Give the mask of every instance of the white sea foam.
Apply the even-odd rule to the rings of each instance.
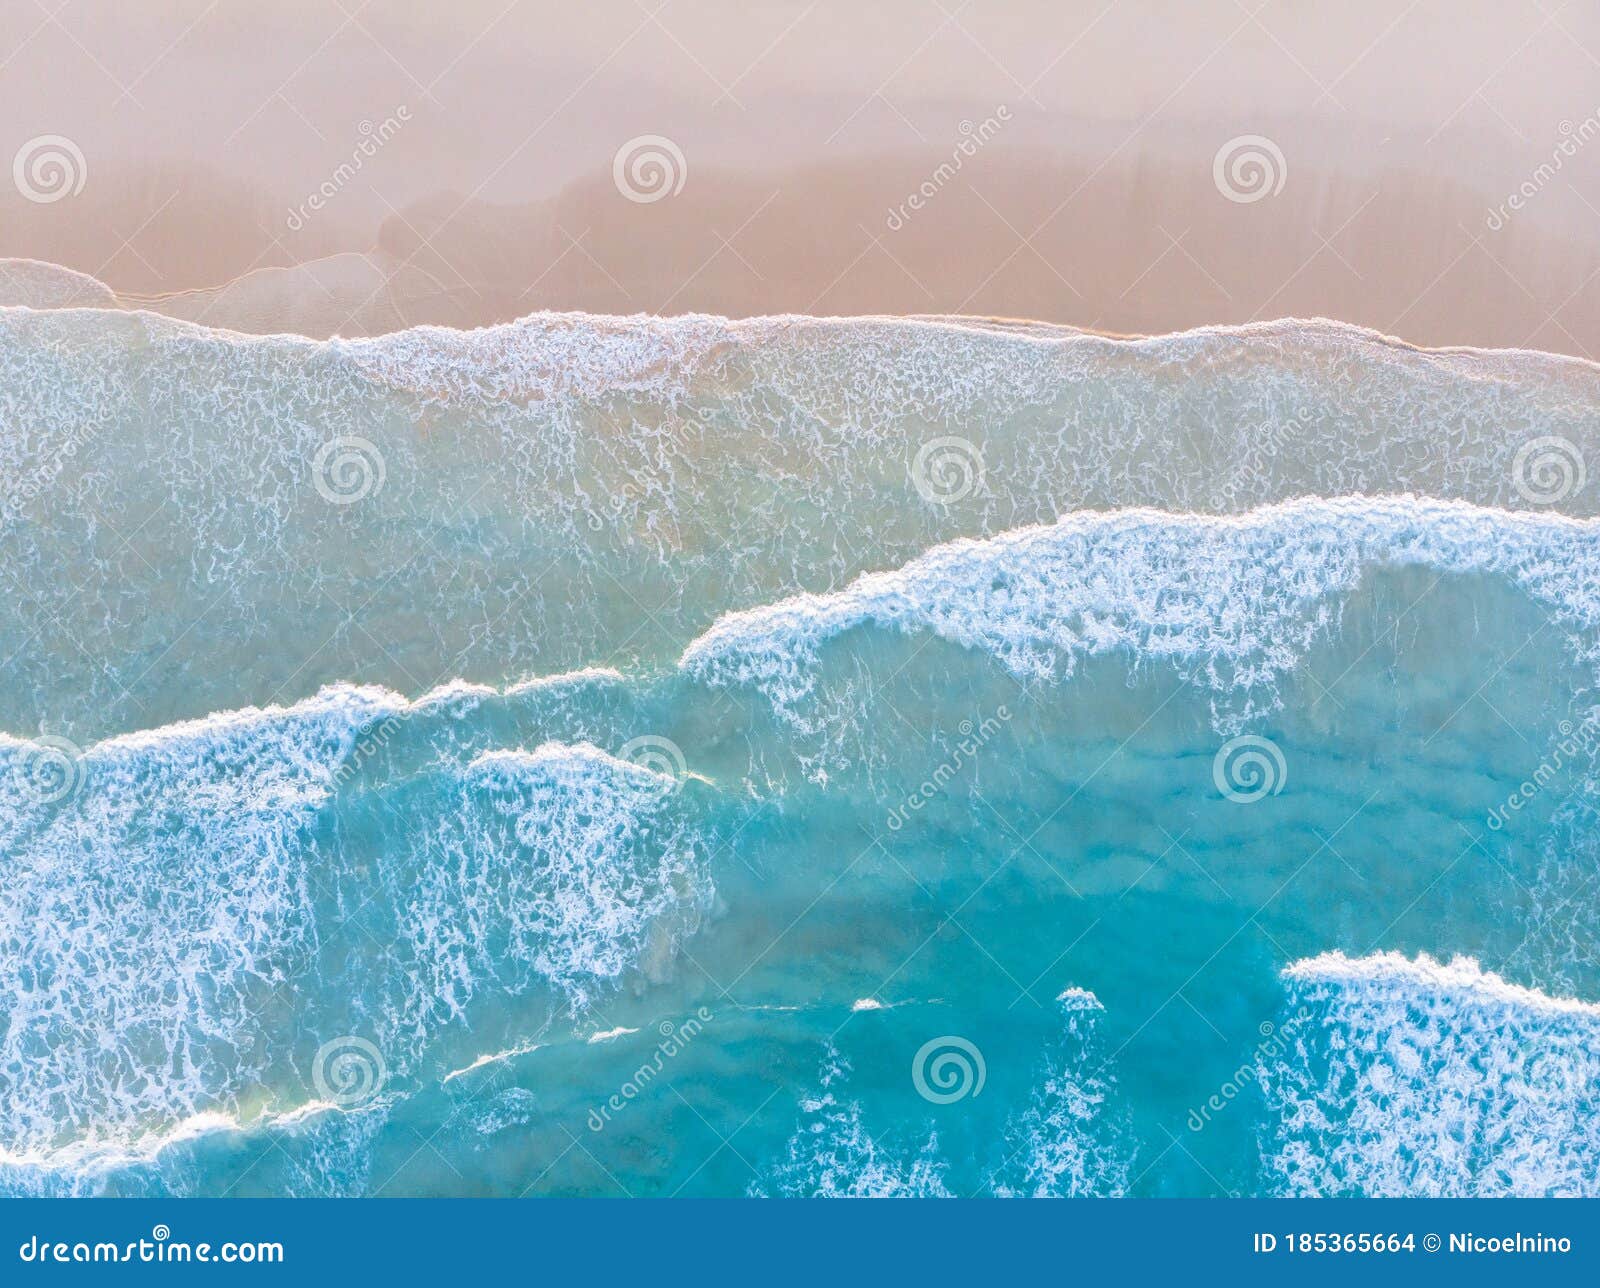
[[[498,1051],[479,1055],[468,1065],[448,1071],[440,1080],[441,1085],[447,1085],[456,1079],[468,1076],[484,1068],[505,1064],[540,1049],[547,1044],[537,1041],[529,1041]]]
[[[15,682],[0,694],[0,723],[71,719],[74,737],[136,719],[120,684],[161,721],[237,702],[239,676],[252,692],[363,675],[459,673],[490,682],[613,656],[637,634],[637,600],[663,628],[649,660],[662,661],[719,613],[903,563],[942,540],[991,534],[1088,506],[1156,505],[1189,512],[1236,512],[1295,495],[1399,490],[1521,507],[1512,465],[1524,444],[1556,436],[1600,460],[1600,367],[1534,353],[1426,352],[1332,322],[1286,322],[1138,340],[949,319],[617,318],[548,313],[473,332],[430,327],[362,341],[245,337],[122,311],[1,309],[0,314],[0,477],[13,486],[0,515],[0,557],[31,590],[0,630]],[[326,443],[354,435],[376,447],[387,483],[353,505],[332,507],[317,489],[314,465]],[[932,440],[963,439],[982,462],[983,486],[959,505],[929,504],[907,471]],[[1593,487],[1557,502],[1574,513],[1594,512]]]
[[[1528,928],[1505,966],[1545,982],[1553,991],[1580,992],[1592,986],[1596,944],[1600,944],[1600,902],[1594,898],[1596,875],[1600,870],[1600,779],[1595,776],[1600,766],[1589,765],[1573,777],[1574,793],[1554,810],[1547,832],[1540,838],[1537,866],[1530,866],[1526,880],[1504,897],[1513,902],[1526,892],[1530,905],[1520,909],[1520,922]]]
[[[0,1140],[10,1150],[36,1153],[87,1135],[116,1144],[210,1109],[233,1110],[233,1097],[272,1061],[259,1020],[265,996],[287,981],[317,943],[309,879],[312,818],[331,793],[336,769],[361,729],[400,702],[380,689],[333,689],[291,709],[248,709],[160,730],[114,738],[89,748],[72,770],[81,781],[64,801],[8,790],[0,807],[0,842],[7,854],[7,898],[0,910],[0,989],[7,998],[8,1022],[0,1039]],[[0,745],[2,768],[16,781],[35,744],[11,739]]]
[[[1089,991],[1072,987],[1057,998],[1062,1014],[1062,1033],[1057,1047],[1049,1053],[1028,1106],[1009,1121],[1005,1134],[1006,1159],[990,1179],[993,1192],[1000,1197],[1108,1197],[1124,1195],[1129,1188],[1134,1154],[1133,1134],[1117,1095],[1114,1078],[1097,1032],[1105,1010],[1097,997]]]
[[[1046,1055],[1028,1104],[1009,1118],[1003,1140],[1004,1154],[983,1179],[989,1190],[998,1197],[1074,1197],[1122,1195],[1129,1188],[1134,1152],[1133,1135],[1097,1032],[1105,1010],[1093,993],[1074,987],[1060,996],[1061,1036]],[[819,1087],[800,1099],[800,1118],[783,1154],[750,1188],[750,1194],[790,1197],[953,1197],[949,1164],[932,1129],[919,1146],[908,1147],[900,1136],[870,1130],[861,1102],[850,1094],[851,1065],[830,1041],[824,1053]]]
[[[468,1001],[488,982],[519,992],[538,979],[563,994],[574,1009],[585,1007],[595,992],[637,966],[658,975],[667,969],[677,938],[692,931],[711,902],[711,888],[698,838],[673,811],[677,780],[587,746],[549,743],[533,749],[483,752],[460,772],[455,806],[446,818],[429,820],[417,853],[386,866],[407,947],[406,990],[389,1018],[396,1029],[422,1039],[441,1018],[461,1016]]]
[[[534,1121],[538,1108],[538,1101],[534,1092],[525,1088],[514,1086],[499,1090],[483,1101],[468,1101],[461,1112],[465,1120],[465,1127],[474,1135],[473,1146],[480,1149],[488,1147],[491,1143],[489,1139],[505,1131],[526,1128]]]
[[[947,1183],[947,1166],[940,1156],[937,1135],[931,1132],[919,1151],[906,1153],[873,1137],[864,1124],[861,1104],[847,1094],[851,1065],[830,1042],[825,1054],[819,1090],[800,1101],[801,1117],[783,1155],[766,1175],[750,1185],[751,1196],[842,1198],[953,1198]]]
[[[637,1033],[639,1029],[623,1026],[618,1026],[608,1030],[596,1032],[590,1035],[586,1040],[588,1044],[602,1044],[621,1037]]]
[[[868,574],[836,593],[803,595],[723,618],[686,648],[679,665],[709,684],[753,684],[793,719],[815,687],[820,650],[827,642],[861,626],[930,633],[992,655],[1017,676],[1032,680],[1069,676],[1082,658],[1118,649],[1137,662],[1167,661],[1211,690],[1218,729],[1234,733],[1255,715],[1278,704],[1277,682],[1338,619],[1342,599],[1368,571],[1388,567],[1427,567],[1443,573],[1491,572],[1508,578],[1551,609],[1591,653],[1600,616],[1600,523],[1547,514],[1533,515],[1405,496],[1291,501],[1228,518],[1138,510],[1072,513],[1055,523],[936,547],[898,570]]]
[[[0,258],[0,306],[22,306],[38,309],[73,308],[119,308],[115,293],[101,281],[86,274],[53,263],[25,258]]]
[[[419,396],[429,401],[523,403],[569,397],[596,399],[620,393],[670,400],[685,395],[699,366],[734,339],[739,325],[713,316],[681,315],[666,319],[643,316],[615,317],[577,313],[535,313],[515,322],[469,330],[428,325],[376,338],[326,342],[372,380]]]
[[[302,1033],[370,1033],[393,1075],[402,1073],[475,994],[545,982],[574,1007],[636,965],[658,975],[709,902],[710,886],[694,832],[676,812],[677,782],[583,744],[486,753],[453,768],[435,743],[421,750],[446,762],[426,778],[370,786],[401,804],[358,798],[359,810],[417,809],[419,825],[348,851],[341,831],[322,818],[347,792],[346,772],[375,728],[403,716],[448,721],[458,702],[479,703],[488,695],[452,685],[411,702],[385,688],[336,686],[291,707],[248,708],[106,739],[76,754],[55,744],[0,735],[0,843],[7,856],[7,898],[0,910],[0,984],[8,1003],[0,1044],[0,1158],[14,1179],[54,1167],[63,1177],[138,1164],[183,1137],[187,1124],[255,1122],[305,1087],[311,1068]],[[355,914],[397,928],[385,938],[348,926]],[[337,990],[319,976],[331,961],[345,980]]]
[[[285,1197],[341,1197],[360,1193],[370,1164],[370,1143],[385,1121],[394,1097],[383,1097],[358,1109],[344,1109],[326,1102],[309,1102],[281,1112],[263,1112],[245,1122],[226,1112],[208,1111],[117,1144],[106,1140],[80,1140],[59,1149],[31,1152],[0,1151],[0,1197],[168,1196],[183,1197],[197,1192],[198,1160],[214,1149],[254,1148],[284,1173],[272,1192]]]
[[[1260,1080],[1269,1115],[1262,1138],[1263,1164],[1273,1184],[1292,1195],[1441,1196],[1600,1195],[1600,1006],[1514,985],[1463,957],[1447,963],[1386,953],[1354,960],[1336,953],[1296,963],[1283,973],[1290,1013],[1309,1012],[1311,1021],[1295,1024],[1292,1049],[1262,1062]]]
[[[557,690],[584,684],[621,684],[624,680],[622,673],[612,667],[586,667],[554,675],[529,677],[506,686],[503,692],[504,696],[511,697],[551,690]]]

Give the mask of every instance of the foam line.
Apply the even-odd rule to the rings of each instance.
[[[1576,629],[1591,630],[1600,620],[1600,521],[1492,509],[1463,503],[1401,496],[1288,501],[1235,516],[1205,516],[1144,509],[1072,513],[1056,523],[940,545],[897,570],[866,574],[838,593],[801,595],[721,618],[682,653],[680,668],[706,683],[753,685],[790,713],[813,691],[820,650],[827,642],[862,626],[906,632],[926,630],[957,644],[989,653],[1017,676],[1028,679],[1064,678],[1086,657],[1118,650],[1137,660],[1163,660],[1183,665],[1221,698],[1244,695],[1246,703],[1219,703],[1218,726],[1237,729],[1256,708],[1277,705],[1276,682],[1337,619],[1340,601],[1370,569],[1423,566],[1443,573],[1492,572],[1508,577]]]
[[[1600,1006],[1512,984],[1466,957],[1445,962],[1390,953],[1354,959],[1335,953],[1296,963],[1282,973],[1288,997],[1278,1054],[1262,1058],[1259,1074],[1268,1116],[1262,1135],[1263,1170],[1281,1192],[1304,1196],[1592,1196],[1600,1193]]]

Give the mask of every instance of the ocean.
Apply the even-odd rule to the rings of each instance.
[[[1600,367],[1538,352],[1421,349],[1334,322],[1280,322],[1138,340],[976,319],[626,318],[545,314],[474,332],[425,327],[368,340],[241,337],[139,312],[0,308],[0,677],[0,1193],[149,1195],[1559,1195],[1600,1193],[1600,505]]]

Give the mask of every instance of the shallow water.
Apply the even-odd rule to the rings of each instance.
[[[3,432],[19,478],[0,538],[17,597],[1,625],[6,900],[0,910],[0,1176],[10,1192],[241,1194],[839,1194],[1596,1193],[1600,1183],[1594,1126],[1595,925],[1600,536],[1581,462],[1600,450],[1600,380],[1588,365],[1534,354],[1424,354],[1332,324],[1292,324],[1132,343],[1066,333],[904,322],[537,319],[484,333],[416,332],[369,342],[244,341],[136,316],[7,310]],[[367,444],[342,463],[322,446],[358,436]]]

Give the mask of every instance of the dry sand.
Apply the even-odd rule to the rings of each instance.
[[[45,135],[70,139],[68,195],[29,201],[16,180],[0,188],[0,254],[68,266],[92,281],[16,264],[0,275],[0,301],[120,302],[243,330],[359,334],[420,322],[484,324],[542,308],[635,312],[979,313],[1137,333],[1292,315],[1340,317],[1424,343],[1535,347],[1595,357],[1600,344],[1600,13],[1576,3],[1207,3],[888,0],[878,3],[608,3],[582,7],[508,2],[230,5],[183,0],[138,7],[82,0],[22,14],[0,37],[0,149],[9,159]],[[671,140],[672,192],[648,203],[628,199],[613,177],[617,149],[643,134]],[[1242,136],[1260,136],[1267,186],[1254,201],[1233,200],[1216,174],[1218,152]]]

